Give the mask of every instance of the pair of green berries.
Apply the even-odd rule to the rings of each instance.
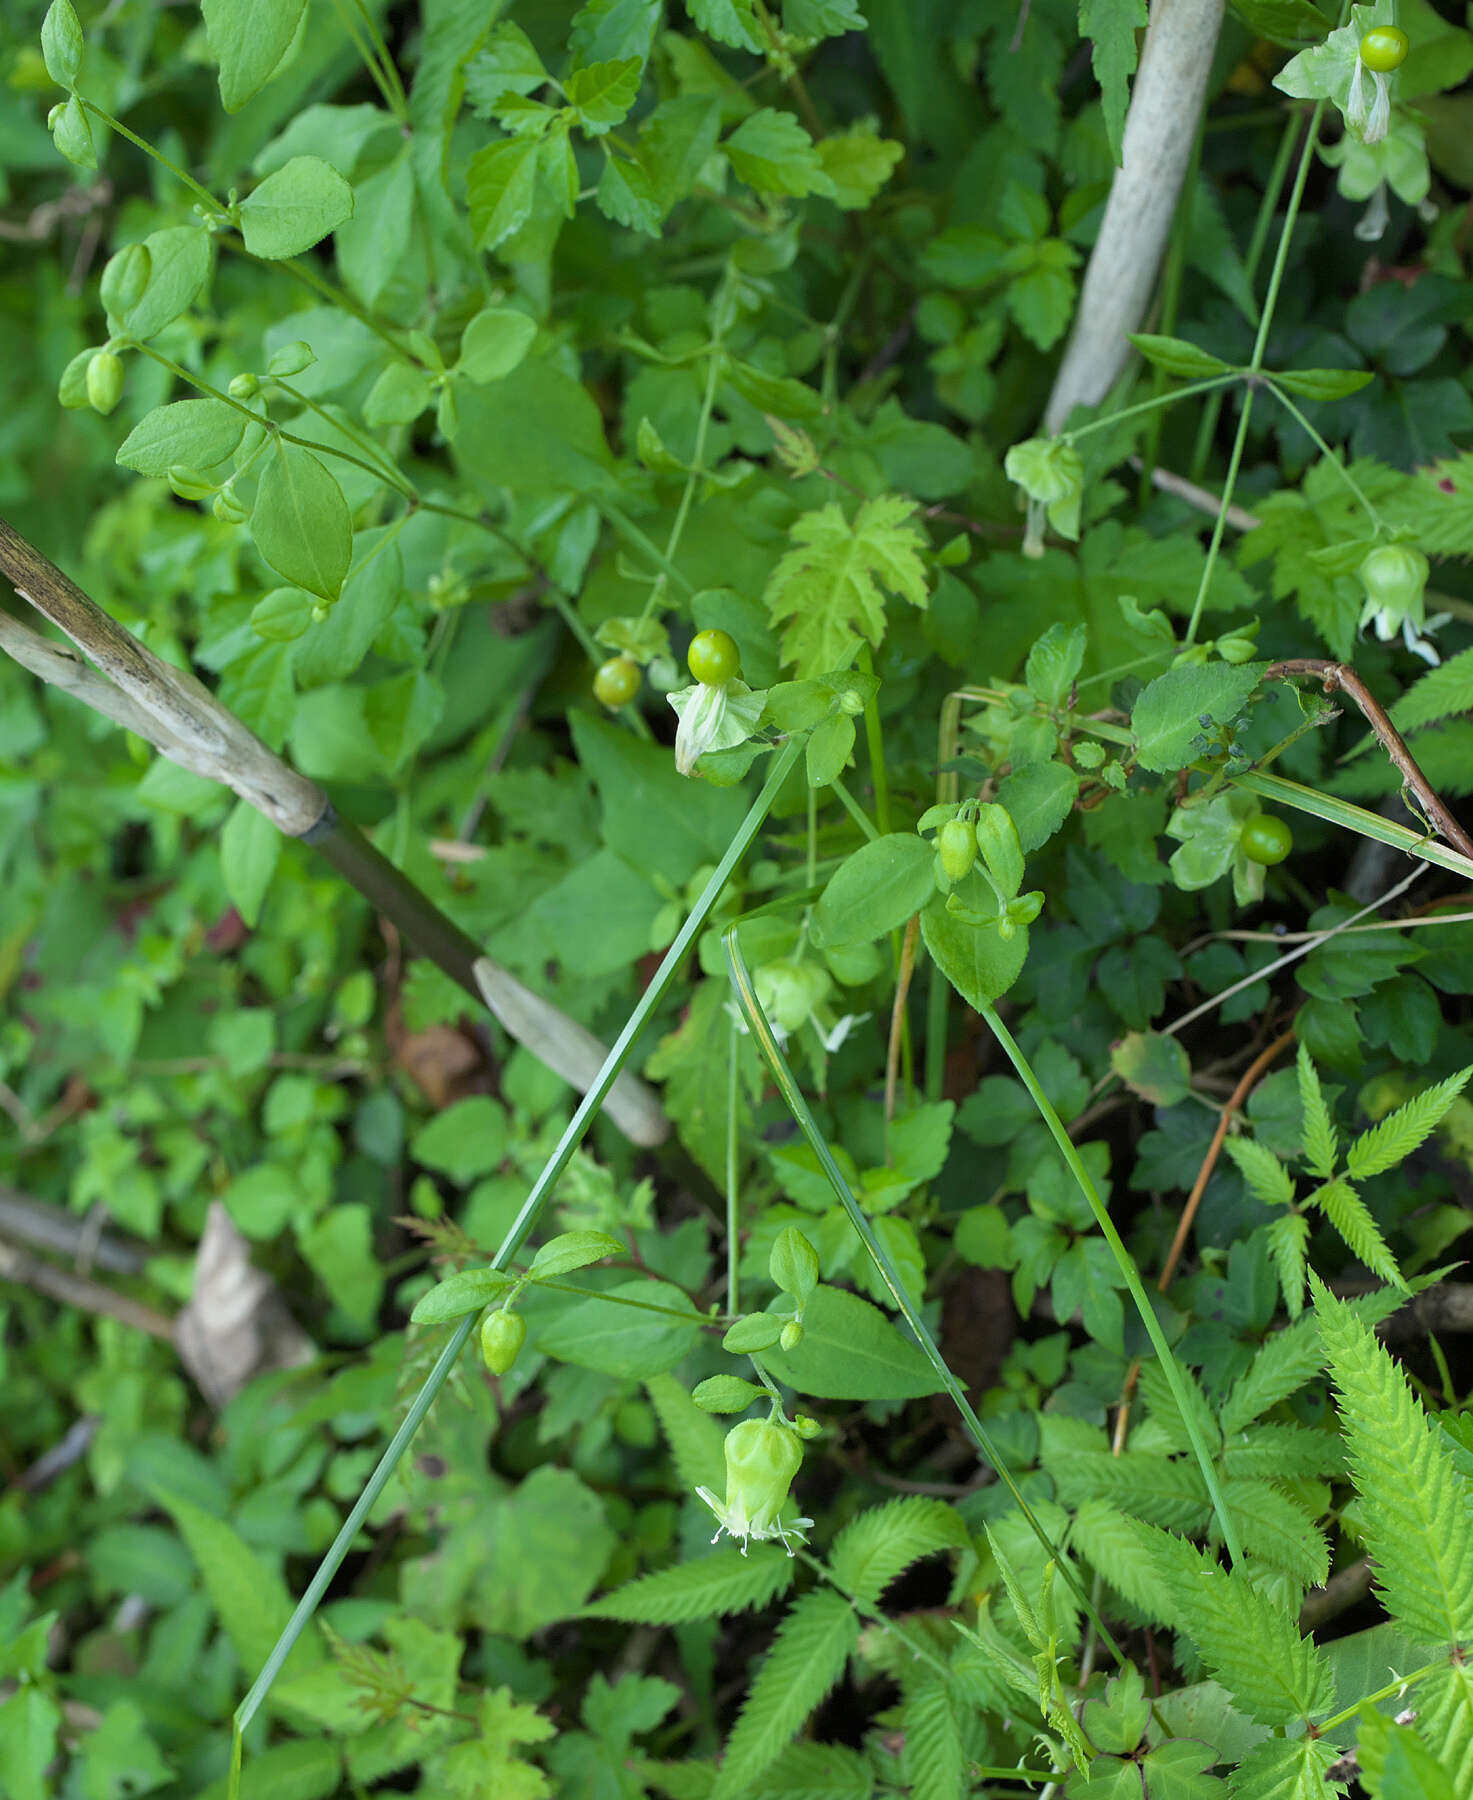
[[[740,673],[740,655],[737,645],[728,633],[718,629],[707,629],[693,638],[687,654],[687,664],[693,680],[708,686],[723,686]],[[627,654],[607,660],[598,670],[593,681],[593,696],[604,706],[616,711],[633,700],[641,685],[642,675],[639,665]]]

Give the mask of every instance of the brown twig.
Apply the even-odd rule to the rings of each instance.
[[[1333,1574],[1323,1586],[1312,1590],[1306,1596],[1299,1611],[1299,1629],[1303,1635],[1328,1622],[1366,1597],[1372,1586],[1372,1569],[1369,1559],[1362,1558]]]
[[[918,913],[908,921],[902,944],[895,996],[892,1008],[887,1053],[885,1092],[885,1122],[887,1133],[893,1118],[896,1095],[901,1031],[915,960],[919,921]]]
[[[72,1274],[0,1240],[0,1278],[24,1285],[63,1303],[94,1314],[112,1317],[149,1335],[174,1342],[173,1322],[164,1315],[101,1284]]]
[[[1404,784],[1416,795],[1426,821],[1452,846],[1466,856],[1473,857],[1473,838],[1469,837],[1435,792],[1385,711],[1350,665],[1324,659],[1296,658],[1274,663],[1265,673],[1265,680],[1288,679],[1299,675],[1320,681],[1327,696],[1341,690],[1356,704],[1387,755],[1402,776]]]

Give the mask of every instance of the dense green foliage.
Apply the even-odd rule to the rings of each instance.
[[[1473,1193],[1473,863],[1449,809],[1473,789],[1473,411],[1468,356],[1473,37],[1443,0],[1233,0],[1140,352],[1100,406],[1040,426],[1121,149],[1147,7],[1123,0],[203,0],[19,1],[0,20],[4,515],[163,662],[191,671],[403,872],[396,892],[353,882],[250,805],[0,656],[0,1203],[0,1797],[476,1795],[502,1800],[1053,1793],[1116,1800],[1473,1800],[1473,1373],[1457,1262]],[[584,1114],[522,1013],[486,1008],[395,908],[415,891],[523,985],[565,1047],[648,1023],[607,1068],[644,1077],[664,1115]],[[39,621],[6,592],[4,631]]]

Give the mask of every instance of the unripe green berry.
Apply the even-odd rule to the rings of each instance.
[[[498,1308],[484,1319],[480,1332],[480,1345],[483,1358],[488,1369],[497,1376],[504,1375],[514,1364],[526,1337],[526,1324],[520,1314]]]
[[[228,385],[227,393],[236,400],[247,400],[256,396],[260,389],[259,379],[253,372],[242,372],[233,377]]]
[[[953,884],[963,879],[971,870],[977,854],[977,838],[975,829],[970,820],[955,817],[941,826],[937,836],[937,846],[943,871]]]
[[[113,410],[121,398],[125,381],[125,371],[122,358],[110,350],[102,350],[95,355],[87,368],[86,389],[89,404],[98,414],[106,415]]]

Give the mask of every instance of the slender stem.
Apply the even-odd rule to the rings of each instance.
[[[135,133],[114,116],[79,93],[77,98],[85,109],[107,124],[110,128],[154,160],[190,190],[213,215],[225,217],[228,210],[205,187],[146,140]]]
[[[1317,1726],[1317,1734],[1322,1738],[1356,1716],[1361,1708],[1404,1693],[1409,1687],[1447,1667],[1449,1659],[1444,1658],[1399,1677],[1379,1690],[1358,1700],[1355,1704],[1332,1716]]]
[[[1216,560],[1226,526],[1229,504],[1246,444],[1254,391],[1250,385],[1244,392],[1240,416],[1224,483],[1222,504],[1214,522],[1194,604],[1182,642],[1185,647],[1194,642],[1204,608]]]
[[[654,566],[677,586],[688,598],[693,597],[695,591],[683,573],[622,510],[601,491],[589,496],[593,504],[621,536],[644,553]]]
[[[1218,375],[1189,383],[1171,392],[1137,403],[1118,412],[1113,412],[1061,433],[1062,441],[1071,444],[1097,431],[1117,425],[1133,417],[1153,412],[1199,393],[1207,393],[1231,385],[1240,378],[1240,371],[1230,370]]]
[[[757,834],[801,750],[801,740],[793,736],[780,750],[764,785],[608,1055],[595,1081],[578,1107],[505,1236],[489,1267],[504,1270],[535,1226],[555,1186],[623,1068],[640,1033],[666,991],[724,889],[732,871]],[[473,1331],[477,1315],[469,1313],[456,1328],[313,1577],[255,1682],[235,1712],[235,1732],[242,1733],[260,1708],[290,1652],[308,1624],[361,1527],[415,1435]]]
[[[738,1169],[738,1111],[740,1034],[737,1016],[733,1013],[730,1018],[728,1053],[727,1132],[726,1151],[726,1220],[728,1280],[727,1287],[727,1307],[733,1315],[739,1313],[739,1263],[740,1259]]]
[[[867,841],[876,841],[881,834],[868,815],[850,793],[841,779],[835,778],[829,785],[841,802],[850,817],[860,829]]]
[[[866,740],[875,799],[875,817],[879,835],[886,835],[890,829],[889,790],[883,743],[883,733],[878,708],[878,692],[866,702],[864,713]],[[861,640],[858,657],[858,665],[863,674],[872,675],[874,671],[873,653],[869,644]]]
[[[1264,378],[1264,383],[1316,445],[1325,459],[1330,463],[1367,515],[1374,529],[1378,531],[1382,528],[1382,521],[1374,505],[1351,475],[1340,457],[1328,444],[1300,408],[1279,383],[1270,376]]]
[[[1181,1373],[1140,1278],[1139,1272],[1108,1212],[1081,1157],[1023,1053],[991,1004],[986,1004],[979,1010],[1022,1080],[1086,1200],[1113,1255],[1159,1359],[1185,1425],[1232,1562],[1237,1565],[1242,1563],[1241,1542],[1222,1493],[1210,1451],[1203,1438]]]
[[[853,1194],[811,1112],[758,999],[733,925],[724,932],[723,942],[734,991],[748,1025],[771,1070],[783,1100],[808,1143],[890,1295],[891,1303],[905,1320],[927,1360],[961,1416],[969,1437],[997,1472],[1037,1538],[1090,1618],[1094,1620],[1105,1643],[1123,1665],[1124,1658],[1080,1583],[1028,1503],[1009,1466],[969,1402],[962,1384],[951,1370],[921,1316],[891,1256],[878,1239],[869,1218]]]

